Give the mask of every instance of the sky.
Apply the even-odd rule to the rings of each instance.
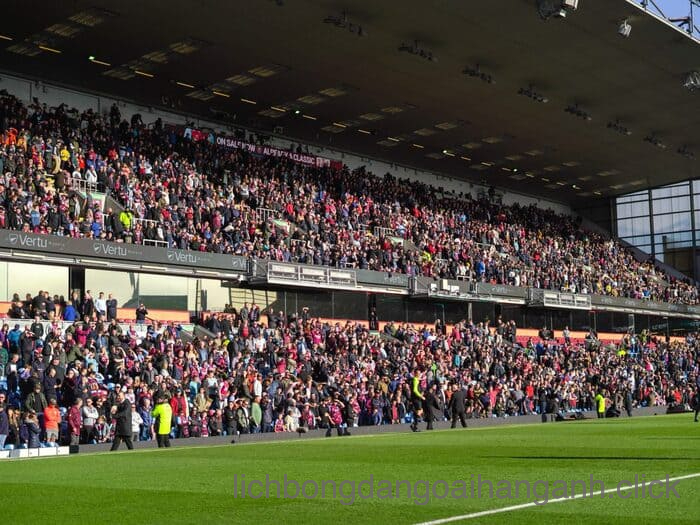
[[[654,2],[663,12],[668,18],[679,18],[687,16],[690,13],[689,0],[654,0]],[[700,28],[700,5],[694,7],[694,25]],[[654,12],[656,12],[650,0],[649,5],[649,9]],[[634,0],[635,2],[640,3],[639,0]],[[696,30],[696,36],[700,36]]]

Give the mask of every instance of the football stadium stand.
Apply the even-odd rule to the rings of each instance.
[[[326,20],[323,30],[349,29],[352,38],[367,37],[367,27],[348,22],[347,13],[322,19],[312,1],[287,9],[282,1],[246,7],[267,24],[276,43],[265,43],[236,3],[203,4],[189,17],[164,17],[147,5],[136,14],[113,3],[76,1],[75,14],[53,6],[3,8],[14,33],[0,35],[4,63],[0,81],[0,459],[22,451],[118,443],[130,431],[134,442],[161,441],[165,435],[153,407],[166,402],[174,417],[165,432],[173,439],[267,433],[301,434],[315,429],[346,436],[356,427],[442,422],[457,416],[451,396],[463,391],[466,419],[520,417],[573,418],[588,410],[613,418],[648,406],[683,412],[700,399],[700,293],[698,248],[682,245],[686,273],[616,238],[614,199],[627,192],[648,190],[645,215],[650,231],[631,223],[629,236],[655,256],[699,237],[690,188],[694,182],[691,97],[698,87],[695,25],[649,14],[648,2],[601,2],[587,12],[574,1],[509,1],[507,17],[499,1],[435,8],[417,2],[415,18],[446,37],[379,49],[389,32],[362,48],[313,31],[303,40],[291,18]],[[667,205],[669,231],[654,231],[652,187],[687,181],[688,209]],[[669,131],[663,139],[654,132],[632,144],[622,116],[646,110],[645,127]],[[116,43],[128,24],[130,35],[148,34],[164,45],[155,51],[139,39]],[[610,112],[606,139],[591,125],[593,111]],[[676,213],[688,213],[687,239],[674,241]],[[476,62],[459,66],[467,89],[453,79],[466,48]],[[525,35],[533,47],[526,54],[515,35]],[[557,97],[565,111],[544,112]],[[207,39],[182,36],[206,27]],[[247,57],[240,42],[259,42]],[[175,0],[170,9],[192,10],[187,3]],[[110,59],[84,51],[92,43]],[[380,7],[364,1],[370,20]],[[661,157],[672,139],[677,155]],[[651,88],[630,85],[643,77]],[[278,46],[291,41],[288,55]]]

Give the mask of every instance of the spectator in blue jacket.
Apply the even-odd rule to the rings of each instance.
[[[10,348],[10,353],[19,353],[19,343],[22,332],[19,324],[15,324],[14,328],[8,332],[8,340]]]
[[[141,431],[139,437],[139,441],[147,441],[152,439],[154,419],[151,412],[151,402],[149,398],[144,398],[141,405],[138,410],[142,420]]]
[[[67,303],[64,312],[63,319],[66,321],[73,322],[77,320],[78,318],[78,314],[75,309],[73,305],[71,303]]]

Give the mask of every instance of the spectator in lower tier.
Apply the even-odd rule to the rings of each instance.
[[[93,402],[92,398],[88,397],[85,401],[85,404],[82,409],[83,422],[82,435],[82,442],[89,443],[92,438],[93,430],[99,416],[99,413]]]
[[[6,440],[9,434],[10,429],[9,424],[9,418],[5,408],[5,404],[0,404],[0,451],[4,448]]]
[[[142,421],[141,430],[139,438],[140,441],[147,441],[153,439],[154,427],[154,420],[152,414],[150,398],[146,397],[142,399],[141,404],[138,409],[138,411]]]
[[[131,421],[132,441],[139,441],[139,437],[141,432],[141,428],[143,424],[143,420],[140,415],[135,404],[131,404]]]
[[[30,410],[26,415],[23,425],[24,426],[23,441],[26,439],[27,448],[40,448],[40,438],[41,430],[36,413]]]
[[[57,401],[54,397],[49,400],[49,404],[44,411],[44,423],[46,434],[46,443],[57,443],[59,436],[59,432],[61,420],[61,416],[60,411],[57,405]]]
[[[82,432],[82,405],[83,403],[81,398],[76,398],[72,406],[69,410],[68,417],[68,423],[70,435],[70,445],[77,445],[80,443],[80,439]]]

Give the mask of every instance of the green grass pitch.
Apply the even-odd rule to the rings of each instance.
[[[127,524],[232,523],[320,523],[329,524],[419,523],[509,506],[533,500],[522,494],[512,499],[489,499],[487,485],[483,485],[482,498],[437,499],[430,494],[427,504],[419,483],[420,496],[408,498],[403,484],[400,496],[389,499],[357,499],[353,505],[338,491],[341,480],[357,482],[373,477],[375,492],[380,480],[416,482],[423,479],[432,485],[440,479],[450,484],[465,479],[468,488],[471,477],[492,480],[496,490],[498,480],[556,481],[588,480],[591,475],[611,489],[622,480],[644,475],[649,480],[700,473],[700,425],[684,415],[502,427],[323,439],[293,439],[283,442],[204,447],[174,447],[168,450],[150,450],[0,462],[3,523],[123,523]],[[622,499],[613,494],[547,504],[459,521],[473,523],[593,523],[638,524],[697,523],[700,512],[700,476],[678,482],[677,491],[681,499]],[[326,498],[241,498],[241,480],[265,479],[267,474],[271,479],[316,480],[335,480],[337,491],[335,498],[328,483]],[[441,484],[437,491],[439,497],[445,489]],[[238,480],[238,489],[234,489],[234,474]],[[342,489],[349,495],[349,483]],[[312,484],[306,490],[312,495]]]

